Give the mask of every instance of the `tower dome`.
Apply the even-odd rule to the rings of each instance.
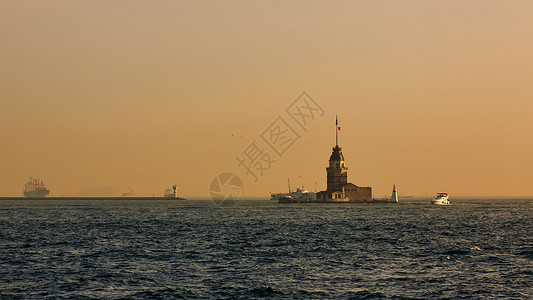
[[[344,157],[342,153],[342,148],[341,148],[337,145],[331,149],[333,149],[333,151],[329,159],[329,161],[344,161]]]

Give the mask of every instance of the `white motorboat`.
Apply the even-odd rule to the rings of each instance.
[[[437,193],[437,197],[433,199],[432,199],[431,203],[435,205],[449,205],[450,203],[448,198],[448,194],[446,193]]]

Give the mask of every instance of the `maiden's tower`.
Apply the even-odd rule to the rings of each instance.
[[[329,160],[329,165],[326,169],[327,175],[327,189],[317,193],[317,202],[369,202],[373,201],[372,196],[372,191],[371,187],[361,187],[349,182],[347,178],[348,169],[345,163],[344,157],[342,153],[342,149],[338,144],[338,134],[340,130],[337,117],[336,118],[336,143]]]

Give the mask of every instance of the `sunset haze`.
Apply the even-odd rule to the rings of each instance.
[[[42,178],[53,196],[74,196],[90,190],[114,191],[117,195],[132,188],[138,196],[160,196],[175,183],[183,198],[208,198],[210,181],[220,173],[232,172],[244,181],[244,197],[270,198],[270,192],[286,191],[288,177],[292,185],[320,191],[326,188],[326,169],[335,141],[335,115],[340,122],[339,141],[348,169],[348,182],[372,187],[374,197],[390,197],[394,183],[399,195],[430,196],[443,191],[453,196],[532,196],[533,144],[533,1],[92,1],[3,1],[0,13],[0,143],[0,196],[22,196],[23,185],[32,177]],[[235,159],[270,126],[279,117],[291,120],[285,110],[305,91],[323,110],[323,115],[317,114],[306,129],[290,124],[300,137],[282,156],[272,156],[276,161],[256,182]]]

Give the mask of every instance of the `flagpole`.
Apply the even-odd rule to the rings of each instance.
[[[336,124],[335,128],[336,134],[336,145],[338,148],[338,119],[336,114]]]

